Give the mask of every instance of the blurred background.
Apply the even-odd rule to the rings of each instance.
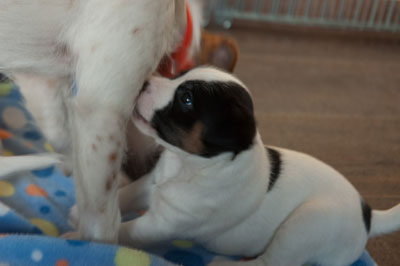
[[[219,56],[229,59],[229,64],[234,64],[234,56],[238,59],[234,73],[248,85],[254,98],[259,129],[265,143],[306,152],[328,163],[344,174],[373,208],[383,209],[391,207],[400,202],[400,0],[240,0],[225,1],[206,1],[205,12],[206,29],[210,32],[221,34],[236,42],[237,51],[227,52]],[[379,265],[390,266],[400,265],[400,232],[369,241],[368,250]]]

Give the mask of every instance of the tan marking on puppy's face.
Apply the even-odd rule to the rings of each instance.
[[[182,137],[182,149],[186,151],[193,154],[201,154],[203,150],[204,146],[202,140],[202,134],[204,126],[205,125],[201,122],[197,122],[192,128],[189,132],[185,132]]]

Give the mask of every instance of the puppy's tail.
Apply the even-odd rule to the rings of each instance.
[[[56,154],[50,154],[47,153],[43,154],[28,155],[18,156],[14,156],[6,157],[0,156],[0,176],[6,176],[11,175],[18,172],[28,171],[40,168],[48,167],[49,166],[60,163],[60,156]]]
[[[387,210],[373,210],[372,213],[371,226],[369,236],[371,237],[392,232],[400,229],[400,204],[399,204]]]

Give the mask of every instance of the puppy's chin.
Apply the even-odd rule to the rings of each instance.
[[[139,110],[135,107],[133,112],[132,121],[134,124],[142,133],[151,137],[156,137],[156,133],[154,129],[152,127],[149,121],[148,121],[141,115]]]

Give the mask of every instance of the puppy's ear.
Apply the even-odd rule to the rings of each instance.
[[[241,152],[249,148],[253,143],[256,132],[256,123],[252,109],[242,104],[235,102],[230,102],[225,106],[225,110],[220,113],[217,120],[214,121],[214,126],[206,131],[203,137],[204,147],[204,156],[211,156],[219,154],[223,152],[232,152],[236,155]]]
[[[230,128],[232,129],[231,135],[231,139],[234,144],[235,149],[235,153],[238,153],[249,148],[252,144],[256,133],[256,124],[254,116],[253,110],[244,105],[237,103],[230,103],[230,109],[228,118],[231,122]]]
[[[200,64],[207,64],[212,65],[225,70],[229,72],[233,72],[237,62],[238,58],[238,47],[235,41],[230,37],[223,35],[210,33],[206,31],[202,31],[201,51],[199,61]]]
[[[231,44],[224,42],[214,49],[214,50],[210,55],[210,56],[209,60],[211,64],[230,72],[233,72],[234,69],[236,64],[237,59],[236,52],[235,48]]]

